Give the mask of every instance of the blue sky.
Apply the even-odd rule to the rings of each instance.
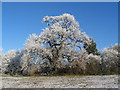
[[[17,2],[19,3],[11,2],[3,2],[2,11],[2,47],[5,53],[6,51],[13,49],[20,49],[24,48],[24,45],[25,41],[29,36],[29,34],[36,33],[36,34],[40,34],[41,31],[42,33],[42,29],[46,27],[45,23],[42,22],[42,18],[45,16],[56,16],[60,15],[64,13],[68,13],[74,15],[76,19],[79,23],[81,27],[81,30],[87,33],[88,36],[93,38],[96,41],[98,50],[101,50],[106,47],[113,45],[118,42],[118,3],[116,2],[106,2],[100,3],[86,2],[79,2],[71,3],[67,2],[55,3],[51,2],[47,3],[41,2]]]

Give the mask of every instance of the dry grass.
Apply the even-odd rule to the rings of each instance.
[[[3,84],[3,88],[22,88],[20,87],[25,88],[118,88],[118,76],[116,75],[111,75],[97,76],[99,75],[95,76],[88,76],[70,75],[66,76],[68,75],[64,76],[39,76],[23,77],[9,77],[11,76],[2,77]]]

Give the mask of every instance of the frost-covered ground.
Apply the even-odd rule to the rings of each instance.
[[[3,88],[118,88],[118,76],[116,75],[107,75],[105,76],[50,76],[52,77],[47,76],[31,77],[2,77],[2,82]]]

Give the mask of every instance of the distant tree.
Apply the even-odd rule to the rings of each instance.
[[[100,53],[97,48],[96,45],[95,41],[91,38],[90,37],[91,41],[91,44],[89,44],[85,43],[84,46],[84,47],[88,53],[88,54],[99,55],[100,55]]]
[[[25,50],[16,50],[15,55],[15,56],[11,58],[8,66],[7,67],[6,73],[8,73],[12,75],[19,74],[21,74],[21,57],[22,57],[24,53],[22,52]]]
[[[8,53],[2,54],[2,72],[5,73],[6,73],[7,69],[8,71],[8,66],[9,66],[11,61],[16,55],[16,50],[9,50],[11,51],[6,52]]]
[[[109,48],[104,48],[101,55],[102,59],[102,72],[106,74],[109,74],[118,73],[119,57],[120,55],[119,56],[118,49],[120,49],[120,46],[117,44]]]
[[[92,53],[90,54],[86,57],[86,74],[95,74],[93,75],[97,74],[100,74],[100,69],[101,57],[97,55],[93,55]]]

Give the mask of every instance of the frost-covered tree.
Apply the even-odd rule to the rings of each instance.
[[[102,72],[107,74],[114,73],[118,73],[118,67],[119,59],[119,55],[118,51],[120,48],[120,46],[117,44],[115,44],[115,45],[109,48],[104,48],[101,55],[102,59],[102,65],[103,69],[102,67]]]
[[[99,74],[100,73],[100,69],[101,57],[97,55],[89,54],[86,58],[86,74]]]
[[[1,59],[2,65],[2,73],[10,74],[14,74],[12,75],[17,74],[21,74],[21,67],[20,62],[22,61],[21,58],[23,54],[23,51],[22,53],[23,50],[11,50],[7,52],[2,54],[1,57],[2,55]]]
[[[16,55],[16,50],[11,50],[6,53],[2,54],[2,60],[1,58],[2,62],[2,71],[3,73],[7,71],[8,67],[7,69],[8,65],[10,65],[10,63],[13,57],[14,58]]]
[[[47,16],[43,18],[43,23],[44,21],[47,25],[47,27],[43,29],[43,31],[40,35],[36,35],[34,34],[30,36],[26,42],[25,46],[25,50],[26,49],[28,53],[29,51],[30,58],[32,55],[32,60],[35,62],[41,62],[41,60],[47,60],[54,70],[54,68],[59,68],[61,64],[62,65],[69,64],[69,62],[76,60],[77,57],[72,57],[75,56],[71,53],[73,52],[78,53],[81,49],[82,51],[84,43],[87,43],[88,45],[92,42],[91,41],[87,35],[83,32],[80,31],[80,27],[78,22],[75,19],[73,15],[67,14],[65,12],[65,14],[58,16]]]
[[[91,38],[90,37],[91,41],[91,44],[87,44],[87,43],[84,44],[84,48],[87,50],[88,54],[100,55],[100,53],[97,48],[96,46],[97,46],[95,41]]]
[[[24,53],[22,57],[21,58],[20,67],[21,65],[21,74],[26,75],[31,75],[35,74],[36,71],[37,73],[40,72],[41,67],[39,66],[41,66],[40,63],[40,57],[39,59],[40,54],[38,55],[34,52],[33,54],[33,48],[31,53],[28,49],[28,51],[26,50],[24,50]],[[37,59],[38,59],[38,60],[37,61]]]
[[[16,50],[15,56],[11,58],[9,64],[7,68],[6,73],[8,73],[12,75],[19,74],[21,74],[21,60],[22,62],[21,57],[22,57],[24,53],[22,52],[25,50]]]

